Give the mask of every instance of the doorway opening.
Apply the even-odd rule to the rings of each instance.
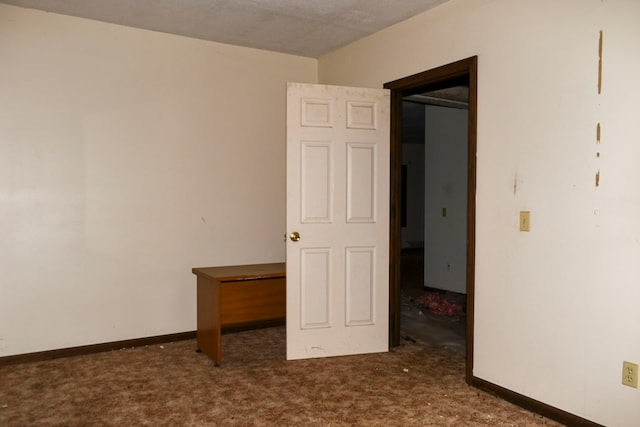
[[[391,171],[390,244],[389,248],[390,252],[390,346],[400,345],[401,333],[400,329],[401,319],[403,262],[402,251],[403,247],[402,224],[407,217],[407,195],[403,180],[407,180],[407,169],[403,167],[402,155],[403,147],[403,101],[424,93],[444,90],[456,87],[468,88],[466,163],[466,222],[464,222],[463,252],[462,261],[464,269],[464,286],[466,293],[466,345],[465,354],[466,360],[465,375],[467,383],[471,383],[473,375],[473,341],[475,254],[475,221],[477,101],[477,56],[463,60],[387,83],[383,86],[391,91]],[[440,215],[447,216],[445,207],[441,207]]]
[[[401,301],[401,333],[404,340],[416,339],[459,355],[465,355],[466,335],[466,268],[468,107],[468,85],[455,87],[403,97],[402,126],[402,182]]]

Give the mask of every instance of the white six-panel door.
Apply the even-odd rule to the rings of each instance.
[[[296,359],[388,351],[389,235],[389,139],[389,94],[387,90],[291,83],[287,87],[287,273],[287,359]]]

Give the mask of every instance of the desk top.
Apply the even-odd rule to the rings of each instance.
[[[210,278],[222,282],[228,281],[251,280],[278,277],[285,277],[286,271],[286,263],[271,263],[269,264],[259,264],[215,267],[192,268],[193,274]]]

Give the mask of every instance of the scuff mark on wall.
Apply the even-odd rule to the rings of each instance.
[[[517,172],[514,177],[513,184],[513,192],[514,196],[516,195],[518,188],[518,177]]]
[[[206,218],[203,216],[201,216],[202,223],[206,225],[209,231],[214,232],[215,232],[215,227],[213,225],[209,225]]]
[[[598,95],[602,95],[602,87],[603,79],[602,75],[603,63],[603,30],[599,30],[598,51],[598,72],[597,81],[598,91]],[[602,128],[601,122],[598,122],[596,126],[596,145],[598,146],[601,144]],[[595,177],[595,183],[596,189],[600,184],[600,170],[598,167]],[[596,158],[599,159],[601,154],[598,149],[596,152]]]
[[[596,136],[596,144],[599,145],[601,141],[601,122],[597,123]],[[598,150],[596,153],[596,158],[600,158],[600,153]]]
[[[603,32],[604,31],[600,30],[599,40],[598,55],[599,59],[598,60],[598,94],[601,94],[602,88],[602,66],[603,44]]]

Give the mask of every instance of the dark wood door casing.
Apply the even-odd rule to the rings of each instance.
[[[391,129],[390,216],[390,292],[389,296],[390,310],[390,346],[400,345],[401,231],[402,206],[401,201],[402,188],[401,184],[402,174],[402,101],[404,97],[418,93],[464,85],[469,87],[468,150],[467,213],[467,255],[466,266],[467,270],[466,287],[467,294],[466,355],[465,377],[469,384],[473,378],[473,364],[475,265],[476,160],[477,139],[477,68],[478,58],[475,56],[386,83],[383,87],[391,91]]]

